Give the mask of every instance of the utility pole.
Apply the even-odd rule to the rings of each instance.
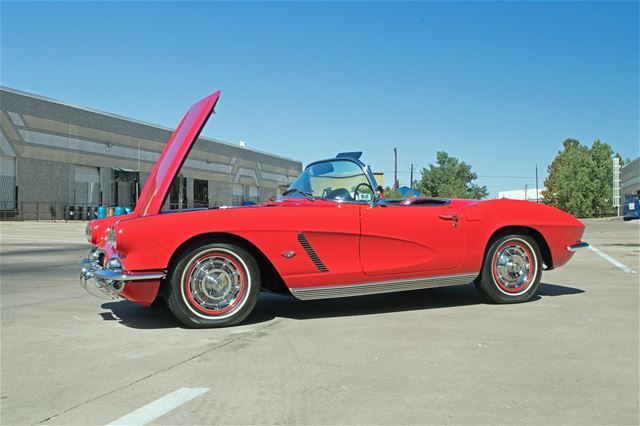
[[[536,163],[535,170],[536,188],[536,202],[539,203],[539,197],[538,180],[538,170],[537,165]]]
[[[411,163],[410,166],[410,187],[413,191],[414,188],[413,187],[414,183],[413,176],[414,163]]]
[[[394,153],[394,184],[393,188],[397,190],[399,187],[399,185],[397,175],[397,148],[394,147],[393,149]]]
[[[525,184],[524,189],[524,200],[527,201],[528,201],[528,193],[527,195],[528,184]]]

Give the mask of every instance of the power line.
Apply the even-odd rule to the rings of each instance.
[[[464,159],[473,158],[512,158],[513,156],[508,154],[492,153],[478,154],[480,153],[457,153],[456,151],[455,156],[462,157],[460,161],[467,161]],[[308,150],[282,150],[277,152],[280,154],[287,154],[285,155],[293,154],[316,153],[328,153],[328,155],[341,149],[337,148],[336,149]],[[408,148],[400,146],[395,148],[399,150],[404,149],[410,151],[414,154],[420,154],[424,153],[431,154],[435,154],[435,151]],[[526,155],[528,159],[534,158],[538,159],[551,160],[555,158],[555,154],[551,154],[547,155]],[[364,150],[366,156],[366,152],[377,152],[388,151],[389,148],[376,148],[368,148]]]
[[[498,178],[517,179],[536,179],[536,176],[510,176],[492,175],[478,175],[478,177],[487,178]]]
[[[518,176],[498,175],[477,175],[478,178],[488,178],[521,179],[536,179],[536,177],[534,176]],[[411,170],[398,170],[397,173],[411,174]],[[382,171],[382,173],[392,173],[395,171],[393,170],[384,170],[386,171]]]

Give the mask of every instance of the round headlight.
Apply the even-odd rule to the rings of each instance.
[[[116,233],[114,229],[115,228],[109,228],[107,232],[107,241],[111,246],[115,251],[117,248]]]
[[[108,262],[107,265],[107,269],[111,270],[112,271],[122,271],[122,264],[119,258],[115,257],[111,257]]]
[[[92,228],[90,223],[88,223],[85,229],[85,234],[86,236],[88,241],[91,242],[92,240]]]
[[[100,250],[97,248],[99,247],[93,247],[89,250],[88,259],[89,259],[93,261],[97,261],[99,257],[100,253]]]

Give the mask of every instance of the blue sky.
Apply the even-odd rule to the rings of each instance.
[[[505,2],[345,3],[83,2],[1,2],[1,84],[6,86],[174,128],[190,103],[219,88],[223,91],[216,115],[206,127],[204,135],[234,143],[244,139],[249,147],[309,162],[345,150],[363,150],[365,160],[376,170],[393,171],[393,147],[398,147],[401,184],[409,184],[409,163],[414,162],[417,170],[435,160],[435,152],[441,149],[468,162],[494,197],[501,190],[535,186],[535,164],[539,168],[541,186],[546,170],[567,136],[589,143],[598,138],[612,145],[624,157],[637,157],[639,149],[639,2]],[[393,173],[385,173],[385,184],[392,183]]]

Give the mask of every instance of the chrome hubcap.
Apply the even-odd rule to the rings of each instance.
[[[242,284],[242,276],[236,265],[227,258],[219,256],[211,256],[197,262],[191,269],[188,279],[188,285],[191,296],[201,307],[210,310],[218,311],[226,308],[234,304],[240,295]]]
[[[531,265],[531,258],[527,251],[519,245],[514,244],[502,248],[496,257],[496,266],[495,271],[497,280],[508,289],[519,289],[529,281]]]

